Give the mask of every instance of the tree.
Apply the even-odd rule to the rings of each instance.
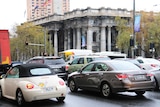
[[[130,22],[127,20],[123,18],[117,17],[115,19],[117,27],[116,28],[118,32],[117,41],[116,39],[116,44],[118,47],[120,49],[125,51],[125,53],[127,53],[130,46],[130,42],[129,44],[130,40],[130,37],[132,30],[130,26]]]
[[[45,36],[44,32],[44,28],[40,26],[36,26],[32,23],[30,23],[26,22],[26,23],[21,24],[23,25],[16,26],[16,37],[15,35],[12,39],[11,37],[11,52],[12,60],[25,60],[29,58],[34,56],[41,55],[44,53],[45,47],[44,46],[32,45],[26,45],[26,43],[39,44],[44,44],[45,41],[44,34]],[[49,47],[49,44],[47,40],[46,43],[46,47]],[[49,52],[49,48],[45,48],[48,50],[46,51]],[[48,38],[48,36],[46,33],[46,38]]]

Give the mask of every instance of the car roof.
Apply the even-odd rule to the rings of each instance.
[[[50,70],[50,67],[49,66],[45,64],[35,63],[29,63],[27,64],[23,64],[14,66],[13,68],[17,67],[20,71],[19,73],[19,77],[28,77],[32,76],[30,72],[30,69],[39,68],[49,68]]]
[[[32,58],[45,58],[43,59],[48,58],[62,58],[58,56],[36,56]]]

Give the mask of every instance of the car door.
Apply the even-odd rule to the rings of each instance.
[[[73,60],[71,64],[70,64],[68,69],[69,73],[79,70],[84,64],[84,58],[82,56],[81,58],[77,58],[74,60]]]
[[[87,88],[89,83],[87,82],[89,82],[88,79],[90,75],[89,75],[94,65],[95,64],[89,64],[85,66],[81,71],[80,73],[79,71],[79,75],[76,75],[76,82],[79,87],[83,88]]]
[[[5,89],[4,93],[7,98],[9,98],[13,99],[13,98],[15,95],[16,90],[19,77],[19,69],[16,67],[14,67],[14,68],[8,71],[5,78],[4,79],[4,91]]]
[[[101,81],[103,78],[103,76],[106,70],[107,71],[108,70],[108,66],[106,64],[99,62],[100,63],[95,63],[95,64],[91,72],[90,71],[86,80],[88,81],[86,82],[88,87],[91,89],[97,89],[101,83]]]

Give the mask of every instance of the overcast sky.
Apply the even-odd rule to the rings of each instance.
[[[0,29],[12,29],[15,24],[19,24],[24,22],[26,21],[26,17],[25,17],[24,13],[26,9],[26,0],[0,0]],[[70,7],[71,11],[74,9],[78,8],[80,9],[84,9],[88,7],[94,8],[107,7],[105,8],[109,7],[114,9],[119,8],[125,8],[129,10],[132,10],[133,8],[133,0],[70,0]],[[136,10],[144,10],[148,11],[152,10],[156,11],[160,11],[160,0],[135,0],[136,8]],[[156,5],[157,3],[157,6],[153,6]]]

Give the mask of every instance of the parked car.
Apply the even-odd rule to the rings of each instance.
[[[67,65],[69,65],[68,69],[68,73],[71,73],[76,71],[82,68],[82,67],[90,62],[98,60],[112,60],[107,56],[93,55],[88,55],[86,56],[80,56],[76,58],[70,63]]]
[[[47,65],[51,67],[53,72],[55,72],[57,75],[65,80],[67,79],[68,70],[68,66],[65,62],[63,58],[56,56],[38,56],[31,58],[24,63],[42,63]]]
[[[154,75],[156,85],[155,89],[156,91],[160,90],[160,68],[157,68],[149,70],[150,73]]]
[[[61,102],[65,99],[67,90],[67,86],[65,84],[64,80],[61,78],[60,78],[51,71],[50,67],[44,64],[37,64],[31,63],[33,64],[24,64],[15,66],[10,69],[7,73],[2,75],[2,79],[0,79],[0,100],[4,97],[14,100],[17,102],[18,106],[22,106],[25,102],[31,102],[37,100],[41,100],[46,99],[55,98],[60,102]]]
[[[106,61],[103,60],[99,61],[95,61],[91,62],[83,67],[82,69],[76,72],[69,74],[67,83],[69,88],[71,92],[75,92],[79,90],[77,89],[82,89],[96,91],[101,92],[101,94],[105,97],[110,97],[112,94],[113,93],[129,91],[130,92],[134,92],[138,95],[142,95],[146,92],[145,91],[153,90],[155,87],[155,81],[153,75],[148,73],[147,71],[141,69],[135,65],[129,62],[125,61],[110,60]]]
[[[156,68],[159,68],[160,66],[160,61],[156,59],[152,58],[147,58],[139,57],[135,59],[139,62],[142,69],[148,70]]]

